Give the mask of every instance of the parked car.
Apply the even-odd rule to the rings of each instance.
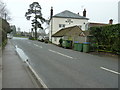
[[[43,36],[39,36],[38,39],[38,41],[44,42],[44,37]]]
[[[43,39],[45,40],[49,40],[49,37],[45,36],[44,37]]]
[[[48,43],[49,41],[49,37],[45,36],[44,35],[44,39],[43,37],[45,43]]]

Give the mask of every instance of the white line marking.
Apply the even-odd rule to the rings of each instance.
[[[38,47],[42,48],[44,47],[40,46]]]
[[[35,44],[33,45],[37,46],[39,45]]]
[[[24,51],[21,50],[23,49],[18,48],[17,44],[15,47],[16,47],[16,50],[19,55],[23,61],[27,62],[26,63],[29,67],[38,80],[42,85],[44,89],[45,88],[47,89],[45,90],[50,90],[46,88],[49,88],[47,86],[38,75],[36,71],[35,73],[35,71],[31,66],[28,61],[25,61],[29,59],[28,58],[26,54],[25,55]],[[23,57],[24,54],[24,59]]]
[[[43,48],[43,47],[36,44],[33,44],[38,47]]]
[[[42,84],[43,88],[45,88],[48,90],[50,89],[47,89],[48,87],[47,86],[38,75],[28,62],[26,61],[27,64],[34,74],[41,84]]]
[[[60,53],[56,51],[54,51],[50,49],[48,50],[50,51],[57,54],[67,57],[73,59],[73,57]]]
[[[27,42],[30,44],[31,44],[31,42]]]
[[[101,69],[111,72],[115,74],[120,74],[120,73],[109,69],[102,67],[100,67]]]

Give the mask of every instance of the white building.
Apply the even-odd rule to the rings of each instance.
[[[83,11],[83,16],[81,16],[78,14],[76,14],[67,10],[64,11],[55,15],[51,18],[50,22],[49,26],[50,24],[49,31],[49,39],[52,43],[57,44],[59,44],[59,40],[60,38],[51,37],[51,35],[52,35],[59,31],[60,29],[73,26],[77,25],[80,26],[83,31],[87,30],[86,29],[87,24],[89,19],[87,18],[86,17],[86,10]]]
[[[83,31],[87,30],[86,29],[87,24],[89,19],[87,18],[86,17],[86,10],[83,11],[83,16],[81,16],[78,14],[76,14],[67,10],[64,11],[53,16],[52,17],[50,21],[50,22],[49,26],[50,24],[49,29],[49,39],[52,43],[57,44],[59,44],[59,39],[61,38],[51,37],[51,35],[52,35],[59,31],[60,29],[73,26],[77,25],[80,26]]]

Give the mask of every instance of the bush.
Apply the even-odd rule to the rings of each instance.
[[[98,27],[92,27],[90,28],[91,32],[91,33],[94,37],[95,42],[94,40],[92,43],[93,43],[93,42],[98,43],[98,49],[107,51],[112,52],[117,54],[120,53],[120,37],[119,39],[120,35],[120,24],[115,24],[117,25],[110,25]]]
[[[4,48],[5,47],[7,43],[7,39],[3,41],[2,44],[2,48]]]
[[[36,40],[34,37],[30,36],[29,35],[29,40]]]

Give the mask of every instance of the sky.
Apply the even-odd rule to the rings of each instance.
[[[108,23],[110,19],[113,19],[113,23],[116,24],[118,23],[118,3],[120,0],[2,0],[6,5],[10,13],[10,15],[12,19],[10,22],[11,25],[16,25],[17,28],[20,27],[22,32],[23,31],[29,32],[31,28],[31,21],[26,20],[25,15],[25,11],[26,13],[29,8],[29,5],[33,2],[39,2],[42,8],[42,13],[44,18],[47,19],[50,17],[50,13],[51,5],[53,8],[53,15],[54,15],[61,12],[65,10],[68,10],[77,14],[79,12],[81,16],[84,9],[86,9],[87,13],[87,16],[85,17],[89,18],[89,22],[106,23]]]

